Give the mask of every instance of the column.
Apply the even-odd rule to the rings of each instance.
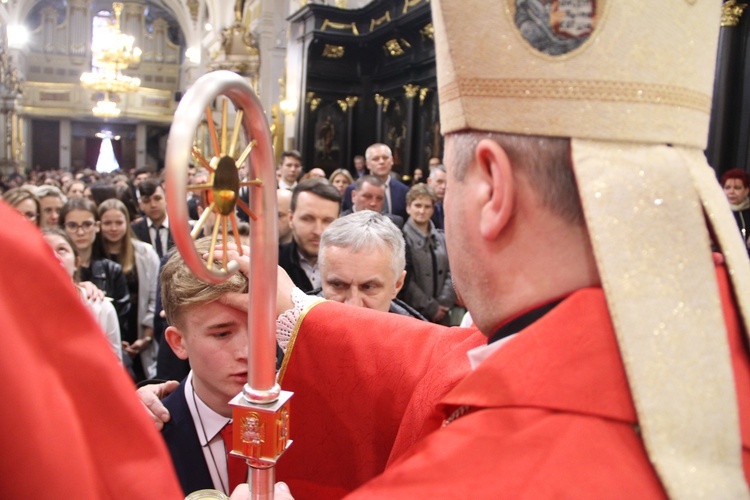
[[[72,137],[72,130],[71,121],[67,119],[60,120],[59,129],[59,168],[66,171],[70,171],[72,164],[72,153],[71,149]]]
[[[739,122],[737,101],[741,98],[741,64],[737,64],[743,47],[742,34],[738,27],[746,4],[741,4],[734,0],[729,0],[723,4],[714,86],[713,98],[708,143],[706,153],[709,164],[720,174],[725,171],[735,167]]]
[[[135,168],[143,167],[146,166],[146,150],[147,128],[145,124],[140,123],[136,125],[136,147],[135,164]]]
[[[406,101],[406,126],[403,148],[403,160],[401,173],[410,173],[415,166],[413,162],[417,161],[412,157],[415,114],[416,98],[419,92],[419,86],[408,84],[404,86]]]

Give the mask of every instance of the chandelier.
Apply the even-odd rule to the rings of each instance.
[[[114,101],[110,100],[111,94],[135,92],[140,86],[140,79],[123,75],[122,71],[132,65],[139,64],[141,57],[141,49],[134,46],[134,37],[120,32],[120,16],[124,5],[119,2],[113,3],[114,19],[103,36],[97,38],[96,42],[92,46],[92,71],[83,73],[80,78],[82,86],[87,89],[104,93],[104,99],[97,102],[97,106],[92,109],[92,113],[98,117],[110,118],[119,116],[120,110]]]
[[[121,110],[117,107],[117,103],[109,100],[109,95],[105,93],[105,99],[97,102],[96,106],[92,108],[92,112],[96,117],[106,119],[119,117]]]

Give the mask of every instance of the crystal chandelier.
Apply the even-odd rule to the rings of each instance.
[[[120,20],[123,4],[119,2],[114,2],[113,9],[115,16],[113,21],[109,26],[105,36],[99,38],[94,46],[92,44],[92,71],[83,73],[80,79],[82,86],[87,89],[104,93],[104,100],[99,101],[92,112],[95,116],[110,118],[119,116],[120,111],[115,102],[110,100],[110,94],[135,92],[140,87],[140,79],[123,75],[122,71],[132,65],[139,64],[141,57],[141,49],[134,46],[134,37],[125,34],[120,31]]]
[[[109,96],[110,95],[106,94],[105,99],[97,102],[96,106],[91,110],[95,117],[107,119],[119,117],[121,110],[117,106],[115,102],[109,100]]]

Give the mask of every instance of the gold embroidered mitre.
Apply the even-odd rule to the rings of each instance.
[[[441,124],[443,134],[467,128],[525,134],[687,145],[704,148],[707,136],[720,10],[718,2],[679,0],[654,2],[645,0],[624,2],[585,0],[561,0],[554,2],[541,0],[443,1],[433,7],[439,84]]]

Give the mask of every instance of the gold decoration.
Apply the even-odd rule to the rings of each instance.
[[[310,91],[306,93],[306,95],[305,102],[309,104],[313,99],[315,97],[315,93],[311,91]]]
[[[337,100],[337,102],[342,110],[342,111],[346,112],[349,106],[348,102],[345,100]]]
[[[213,60],[208,65],[211,70],[226,69],[251,78],[257,78],[260,62],[260,53],[257,39],[253,33],[239,22],[234,23],[220,32],[221,40],[218,52],[213,56]],[[257,83],[253,85],[257,94]]]
[[[390,98],[385,98],[383,102],[383,112],[387,112],[390,104],[391,100]]]
[[[402,13],[405,14],[407,13],[409,9],[415,6],[416,6],[422,2],[422,0],[405,0],[404,5]]]
[[[197,0],[187,0],[186,4],[189,10],[191,18],[194,22],[197,20],[199,8],[199,1]]]
[[[394,57],[400,56],[405,53],[402,45],[408,48],[412,47],[404,39],[400,39],[401,44],[398,39],[391,39],[386,42],[384,46],[386,53]]]
[[[420,87],[418,85],[408,84],[403,86],[405,93],[406,97],[410,99],[415,97],[419,91]]]
[[[429,89],[425,87],[426,88],[421,88],[419,91],[420,105],[423,105],[427,95],[429,91]]]
[[[321,101],[321,98],[312,98],[309,102],[310,109],[311,111],[315,111],[319,105]]]
[[[326,31],[327,28],[330,28],[338,30],[349,30],[355,35],[359,35],[356,23],[354,22],[348,23],[341,23],[333,22],[327,19],[325,19],[321,27],[321,31]]]
[[[382,106],[384,102],[384,97],[381,95],[376,93],[374,96],[374,99],[375,101],[378,106]]]
[[[420,31],[420,33],[424,39],[434,40],[434,27],[432,23],[429,23],[423,27]]]
[[[370,27],[370,31],[373,31],[375,27],[376,27],[382,24],[387,23],[391,21],[390,12],[386,10],[386,13],[381,17],[377,19],[371,19]]]
[[[347,9],[347,0],[336,0],[335,3],[335,7],[342,9]]]
[[[324,57],[336,59],[343,57],[345,53],[345,47],[337,45],[325,44],[322,54]]]
[[[346,104],[347,102],[348,107],[353,108],[357,101],[358,101],[358,97],[356,96],[349,96],[345,98]]]
[[[721,26],[724,27],[734,27],[738,25],[742,14],[747,5],[743,3],[738,3],[737,0],[729,0],[722,5]]]

